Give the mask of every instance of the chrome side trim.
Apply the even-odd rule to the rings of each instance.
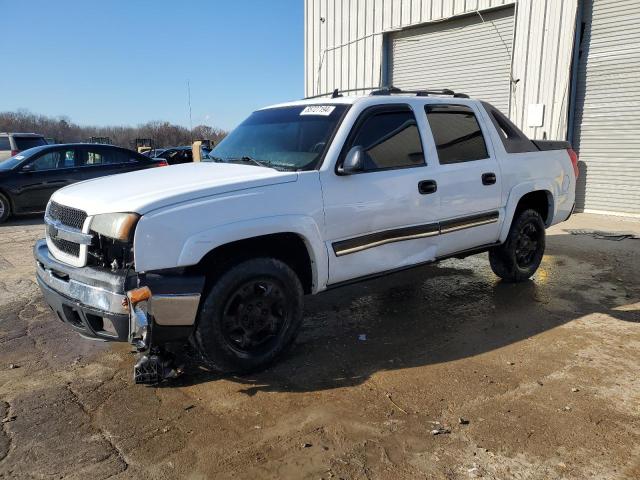
[[[440,232],[443,234],[483,225],[497,222],[499,218],[499,212],[491,212],[491,213],[460,218],[441,222]]]
[[[499,211],[492,212],[453,219],[440,222],[383,231],[349,239],[339,241],[332,244],[333,249],[336,257],[354,253],[386,244],[403,241],[424,238],[444,234],[488,224],[494,223],[499,220]]]
[[[349,254],[386,244],[400,241],[416,239],[439,235],[439,227],[437,223],[431,223],[422,225],[401,228],[397,229],[382,231],[333,243],[332,247],[336,256],[340,256]]]
[[[340,256],[354,253],[386,244],[391,243],[408,240],[430,237],[438,235],[440,233],[437,231],[426,232],[418,234],[398,236],[376,241],[345,249],[336,249],[334,244],[334,249],[336,256]]]
[[[126,295],[114,292],[82,283],[71,279],[65,280],[54,275],[52,271],[46,270],[37,262],[36,267],[38,278],[48,287],[66,297],[76,301],[88,307],[114,314],[129,314],[127,306]]]
[[[195,322],[201,295],[198,292],[193,294],[160,294],[152,295],[150,302],[150,312],[153,316],[155,323],[165,326],[192,326]]]

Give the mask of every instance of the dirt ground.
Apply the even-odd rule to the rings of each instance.
[[[414,479],[419,478],[612,479],[640,477],[640,239],[614,241],[567,234],[568,228],[640,232],[640,222],[582,214],[548,231],[546,256],[533,281],[516,285],[501,284],[491,272],[485,255],[446,262],[307,298],[304,329],[292,351],[270,370],[247,378],[221,377],[192,366],[180,380],[160,388],[132,384],[133,357],[127,345],[96,343],[77,336],[51,314],[35,284],[31,245],[44,232],[39,218],[22,219],[0,227],[0,478],[150,478],[215,478]]]

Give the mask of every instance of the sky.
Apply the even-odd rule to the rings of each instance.
[[[0,36],[0,48],[3,67],[0,76],[0,111],[28,110],[33,113],[55,116],[63,115],[80,125],[135,125],[153,120],[163,120],[189,127],[187,79],[190,83],[193,126],[204,124],[230,130],[256,108],[303,97],[303,0],[22,0],[0,0],[3,21]]]

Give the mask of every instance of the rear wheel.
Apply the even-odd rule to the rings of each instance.
[[[537,270],[544,254],[545,246],[545,225],[539,213],[531,208],[519,213],[512,223],[507,239],[505,243],[489,251],[489,257],[491,268],[496,275],[508,282],[520,282],[529,279]]]
[[[194,338],[197,347],[208,364],[215,369],[227,372],[247,372],[263,368],[288,348],[296,337],[302,320],[303,289],[300,281],[294,271],[283,262],[272,258],[255,258],[235,265],[220,276],[210,289],[202,305]]]
[[[10,204],[8,200],[4,195],[0,193],[0,223],[4,222],[8,219],[11,214],[11,209]]]

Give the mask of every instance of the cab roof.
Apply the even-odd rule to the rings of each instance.
[[[307,98],[295,101],[281,103],[265,107],[259,110],[286,107],[312,105],[351,105],[363,103],[371,105],[394,103],[404,103],[408,100],[419,100],[423,102],[428,99],[434,103],[455,101],[457,103],[477,103],[478,100],[470,99],[467,95],[454,92],[450,90],[436,91],[404,91],[391,87],[375,91],[371,94],[365,95],[354,95],[336,96],[338,92],[334,92],[334,96],[319,96]]]

